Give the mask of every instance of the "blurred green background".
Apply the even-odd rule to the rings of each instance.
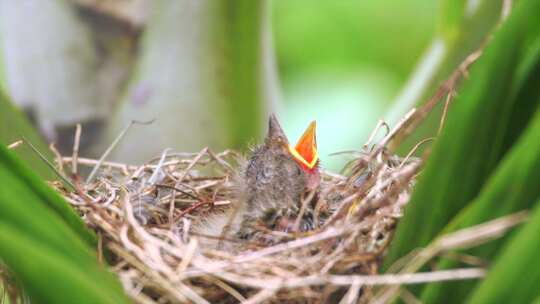
[[[112,140],[129,121],[156,119],[152,127],[133,127],[111,158],[119,161],[140,163],[168,147],[186,151],[196,151],[207,145],[214,149],[239,148],[259,141],[265,130],[265,120],[269,112],[277,112],[291,141],[295,141],[311,120],[318,120],[318,142],[325,167],[337,170],[346,160],[346,156],[328,157],[329,153],[360,148],[379,119],[383,117],[429,46],[435,34],[439,4],[435,1],[405,0],[388,3],[377,1],[319,1],[315,6],[308,0],[215,3],[182,1],[177,2],[123,1],[107,6],[110,1],[92,1],[80,0],[25,5],[4,1],[0,36],[2,61],[10,63],[0,68],[2,86],[11,99],[30,115],[33,122],[48,141],[56,141],[61,153],[70,153],[75,123],[83,122],[82,155],[98,157]],[[28,20],[33,10],[50,15]]]
[[[380,1],[320,1],[316,6],[305,0],[273,1],[273,22],[275,33],[275,43],[284,99],[285,129],[293,138],[297,138],[311,119],[318,119],[318,139],[324,163],[335,169],[343,162],[342,156],[326,157],[329,153],[345,150],[360,149],[379,119],[383,117],[428,46],[435,32],[437,1],[393,1],[391,5]]]

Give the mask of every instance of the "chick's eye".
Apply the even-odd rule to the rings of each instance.
[[[262,171],[262,175],[265,177],[270,177],[272,174],[272,170],[268,167],[264,167]]]
[[[300,166],[296,165],[298,166],[295,166],[296,168],[295,172],[297,175],[301,175],[302,173],[302,168],[301,170]]]
[[[261,169],[256,171],[256,178],[258,182],[266,184],[267,183],[271,180],[272,172],[271,168],[265,167]]]

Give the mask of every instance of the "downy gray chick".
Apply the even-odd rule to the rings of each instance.
[[[288,140],[275,116],[271,115],[269,120],[268,131],[263,144],[254,149],[247,163],[238,180],[238,195],[234,206],[226,210],[206,216],[193,226],[193,231],[202,236],[213,237],[202,242],[211,246],[227,243],[227,239],[248,240],[273,244],[272,236],[264,230],[275,230],[285,232],[291,231],[302,204],[302,199],[307,192],[316,191],[320,182],[319,162],[315,134],[315,121],[312,122],[294,147],[290,146]],[[307,217],[301,223],[299,230],[304,231],[312,229],[311,218]],[[220,237],[226,240],[218,243]],[[232,243],[223,248],[231,248]]]

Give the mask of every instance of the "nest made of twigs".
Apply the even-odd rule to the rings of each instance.
[[[108,248],[111,268],[119,277],[127,294],[137,303],[175,303],[179,302],[216,303],[246,302],[250,303],[287,301],[305,303],[336,301],[343,297],[353,301],[370,299],[372,283],[360,287],[359,275],[364,278],[377,274],[381,258],[390,241],[396,222],[409,198],[410,191],[420,167],[420,160],[407,157],[403,159],[389,153],[383,140],[378,144],[364,147],[364,151],[352,153],[352,159],[340,175],[323,171],[320,200],[334,200],[334,211],[326,221],[311,231],[300,233],[280,233],[280,241],[269,246],[250,244],[237,252],[203,247],[203,240],[209,236],[192,234],[190,227],[194,219],[211,213],[220,208],[234,208],[234,180],[243,158],[233,150],[216,154],[206,148],[198,153],[171,153],[167,150],[159,157],[137,166],[73,157],[61,158],[62,165],[100,167],[88,182],[76,184],[77,191],[68,191],[59,183],[55,183],[56,188],[100,237],[100,248]],[[249,242],[244,240],[224,238],[223,242]]]

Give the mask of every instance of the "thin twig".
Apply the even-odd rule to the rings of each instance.
[[[437,135],[441,135],[440,134],[444,126],[445,121],[447,116],[448,109],[451,101],[454,94],[453,91],[450,91],[447,95],[444,105],[443,110],[439,124],[439,129],[438,127]]]
[[[198,201],[202,201],[201,198],[183,190],[173,186],[162,184],[155,184],[155,186],[161,188],[165,188],[173,190],[181,193],[189,197]]]
[[[58,171],[54,165],[40,152],[37,149],[33,144],[24,137],[23,138],[24,142],[28,144],[29,146],[49,168],[68,186],[72,189],[70,190],[76,190],[76,188],[70,180]]]
[[[343,229],[329,228],[324,231],[316,235],[310,236],[274,246],[265,248],[261,250],[245,254],[238,255],[234,260],[234,262],[239,263],[243,263],[257,259],[266,256],[278,253],[286,250],[290,250],[308,245],[314,243],[322,241],[327,239],[336,237],[343,233]]]
[[[272,289],[264,288],[252,297],[246,300],[243,304],[249,304],[264,303],[264,302],[275,294],[276,290]]]
[[[424,249],[418,251],[406,265],[402,269],[399,273],[411,273],[417,271],[431,259],[442,252],[450,250],[468,248],[480,245],[488,241],[501,236],[507,231],[513,227],[526,221],[528,217],[528,212],[522,211],[517,213],[496,219],[491,221],[467,228],[442,236],[434,241]],[[398,296],[399,287],[392,286],[381,290],[379,292],[375,298],[380,300],[384,303]]]
[[[417,150],[420,146],[430,141],[436,140],[435,139],[434,137],[430,137],[422,140],[415,145],[408,153],[403,159],[400,164],[398,168],[402,168],[403,166],[411,157]]]
[[[381,127],[385,127],[386,131],[385,137],[390,131],[390,128],[386,122],[384,120],[380,119],[379,120],[376,126],[370,135],[366,143],[363,146],[366,150],[374,139],[376,135]]]
[[[100,165],[105,166],[112,168],[121,169],[123,174],[127,176],[128,174],[129,176],[129,170],[135,170],[136,166],[128,165],[116,162],[106,161],[102,161]],[[88,158],[78,157],[77,162],[79,165],[92,166],[92,167],[99,163],[99,160],[93,159]],[[68,163],[73,161],[73,157],[62,157],[62,162],[64,163]]]
[[[52,142],[49,144],[49,148],[54,155],[55,156],[55,160],[57,164],[57,168],[60,173],[66,177],[65,172],[62,160],[61,159],[61,155],[56,146],[54,142]]]
[[[308,193],[308,194],[302,201],[302,203],[301,208],[295,221],[293,226],[292,231],[297,232],[299,231],[300,225],[308,205],[312,200],[316,192],[317,191],[313,190]]]
[[[386,148],[388,144],[404,127],[405,126],[410,123],[411,119],[416,115],[417,111],[414,107],[401,119],[400,120],[396,125],[381,141],[378,145],[378,146],[375,150],[371,152],[370,157],[370,159],[372,159],[377,155],[379,155],[382,150],[382,149]]]
[[[89,184],[93,179],[95,175],[101,166],[103,162],[117,145],[121,140],[127,133],[133,124],[148,125],[154,122],[154,120],[152,120],[144,122],[140,121],[132,120],[120,133],[102,155],[93,169],[86,180],[86,183]]]
[[[354,283],[356,284],[352,284],[348,291],[338,304],[353,304],[358,302],[359,293],[360,289],[360,283]]]
[[[80,143],[81,131],[81,125],[79,122],[76,126],[73,149],[72,156],[72,176],[76,176],[78,172],[78,164],[77,159],[78,159]]]
[[[392,141],[390,147],[392,149],[399,146],[403,140],[409,136],[425,119],[442,98],[444,96],[455,90],[461,78],[466,75],[468,70],[473,63],[476,62],[483,52],[483,46],[469,55],[465,59],[454,71],[447,80],[443,82],[429,100],[418,109],[415,114],[413,119],[410,120],[405,127],[401,129],[399,133]],[[453,97],[453,94],[449,95]]]
[[[19,140],[17,141],[16,141],[12,143],[7,146],[8,149],[14,149],[20,146],[23,142],[23,140]]]
[[[403,300],[405,304],[421,304],[422,302],[411,292],[407,289],[405,288],[401,288],[400,291],[400,296],[402,300]]]
[[[160,174],[162,173],[162,168],[168,152],[170,149],[169,147],[162,152],[162,155],[158,164],[154,171],[148,180],[148,183],[152,185],[156,184],[160,178]]]
[[[459,268],[457,269],[427,272],[400,274],[360,275],[337,275],[296,277],[288,279],[266,278],[240,276],[229,273],[215,273],[221,277],[232,282],[255,288],[276,289],[285,288],[295,288],[331,284],[337,286],[351,286],[355,284],[370,286],[381,285],[389,285],[394,286],[450,281],[476,279],[484,277],[486,273],[485,269],[481,268]]]

